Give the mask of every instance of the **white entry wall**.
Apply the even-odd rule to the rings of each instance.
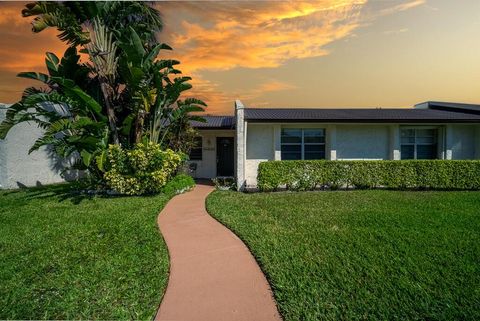
[[[216,141],[217,137],[235,137],[235,133],[234,130],[199,130],[199,133],[202,138],[202,160],[193,160],[189,163],[197,163],[197,168],[193,174],[195,178],[213,178],[217,176],[217,150]]]

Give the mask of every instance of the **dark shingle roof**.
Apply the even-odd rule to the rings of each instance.
[[[250,122],[330,122],[349,123],[362,122],[366,123],[370,122],[391,123],[424,123],[428,122],[445,123],[480,123],[480,115],[476,115],[470,113],[431,109],[394,108],[376,109],[363,109],[359,108],[343,109],[330,109],[326,108],[318,109],[304,109],[290,108],[286,109],[276,108],[245,108],[245,119]]]
[[[308,109],[304,108],[245,108],[245,120],[249,122],[315,122],[338,123],[480,123],[480,105],[455,104],[449,103],[428,102],[417,106],[423,105],[428,108],[372,108],[368,109],[360,108],[339,109],[325,108]],[[235,116],[205,116],[207,123],[192,122],[192,126],[201,129],[235,129]]]
[[[206,123],[195,121],[194,121],[190,124],[194,127],[200,129],[233,129],[235,124],[234,125],[235,121],[234,116],[203,116],[204,119],[205,117]]]

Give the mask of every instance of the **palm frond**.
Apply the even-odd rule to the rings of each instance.
[[[103,23],[98,18],[94,19],[90,33],[91,38],[91,42],[86,45],[89,55],[89,56],[95,67],[95,71],[101,76],[112,81],[116,73],[117,67],[117,47],[113,39],[113,35]]]
[[[71,11],[68,7],[59,2],[49,1],[44,2],[38,1],[39,2],[29,3],[22,11],[23,17],[35,16],[32,22],[32,31],[38,33],[50,27],[55,27],[60,31],[59,38],[71,46],[83,45],[89,42],[88,32],[85,32],[82,27],[81,23]]]

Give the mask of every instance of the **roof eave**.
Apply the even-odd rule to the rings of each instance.
[[[480,123],[480,120],[473,119],[454,119],[456,120],[448,119],[383,119],[261,119],[255,118],[257,119],[247,119],[245,120],[251,123],[387,123],[391,124],[398,123],[406,124],[411,123]]]

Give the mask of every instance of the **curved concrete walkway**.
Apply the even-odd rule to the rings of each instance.
[[[212,186],[199,184],[190,192],[176,196],[170,201],[159,215],[158,222],[170,252],[170,273],[168,286],[155,320],[172,321],[217,321],[257,321],[281,320],[272,296],[269,285],[259,267],[249,251],[240,239],[229,230],[208,215],[205,208],[205,198],[213,190]]]

